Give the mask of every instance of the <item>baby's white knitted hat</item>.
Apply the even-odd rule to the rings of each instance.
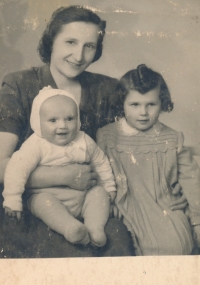
[[[63,95],[72,99],[75,103],[77,107],[78,120],[78,124],[77,131],[78,132],[80,128],[80,115],[79,106],[74,96],[66,91],[59,89],[54,89],[50,86],[46,86],[48,87],[44,87],[34,99],[32,104],[32,108],[30,118],[30,124],[32,129],[38,136],[42,137],[41,131],[40,116],[40,109],[43,102],[49,98],[58,95]]]

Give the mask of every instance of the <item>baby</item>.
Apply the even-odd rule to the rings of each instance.
[[[3,194],[4,200],[3,205],[6,214],[20,218],[22,209],[22,194],[25,189],[25,185],[30,174],[38,165],[52,166],[79,163],[91,163],[98,176],[98,180],[97,185],[88,190],[81,191],[64,187],[56,187],[40,189],[32,189],[28,202],[28,208],[35,216],[39,218],[48,226],[65,237],[69,242],[79,244],[86,244],[90,242],[94,245],[98,247],[104,246],[106,242],[106,236],[104,231],[104,227],[108,219],[110,201],[114,200],[116,193],[115,183],[111,168],[107,158],[93,140],[86,134],[80,130],[80,120],[79,107],[77,102],[72,95],[65,91],[57,89],[53,89],[49,86],[42,89],[35,98],[33,102],[30,120],[31,127],[34,132],[23,144],[20,149],[13,154],[6,168]],[[84,224],[80,222],[77,218],[84,218]]]

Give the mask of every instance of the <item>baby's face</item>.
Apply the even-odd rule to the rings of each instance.
[[[141,131],[144,131],[150,129],[157,122],[159,115],[161,111],[161,101],[159,97],[160,88],[156,88],[152,90],[151,90],[145,94],[142,94],[135,90],[130,90],[124,102],[124,110],[126,119],[128,124],[132,127],[137,129]]]
[[[65,96],[57,95],[59,96],[54,96],[48,99],[41,105],[40,112],[40,121],[42,137],[51,143],[60,146],[64,146],[71,142],[75,137],[77,133],[78,120],[77,107],[75,103],[72,99]]]

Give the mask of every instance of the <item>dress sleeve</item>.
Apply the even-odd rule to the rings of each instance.
[[[100,127],[97,131],[96,136],[97,145],[99,146],[102,151],[106,154],[106,146],[104,138],[103,140],[102,131]]]
[[[190,219],[192,225],[200,225],[200,171],[199,167],[197,163],[191,154],[189,149],[183,146],[183,137],[182,133],[179,133],[178,144],[178,180],[181,186],[182,186],[182,190],[186,197],[189,205]]]
[[[87,149],[89,153],[91,163],[95,170],[98,175],[99,179],[98,184],[99,184],[104,187],[107,192],[117,191],[116,190],[114,178],[110,164],[108,160],[108,159],[104,153],[97,145],[89,136],[85,135],[87,147]]]
[[[2,86],[0,90],[0,131],[3,132],[8,132],[13,133],[20,137],[22,131],[25,127],[26,123],[25,117],[25,113],[23,107],[20,91],[20,89],[18,86],[17,81],[14,75],[10,74],[6,76],[5,77],[3,81]]]
[[[4,198],[3,207],[8,207],[14,211],[22,211],[22,195],[25,189],[25,185],[31,172],[35,169],[41,159],[39,144],[34,141],[33,136],[30,136],[24,143],[20,149],[13,154],[7,165],[5,173],[4,185],[4,189],[2,194]]]

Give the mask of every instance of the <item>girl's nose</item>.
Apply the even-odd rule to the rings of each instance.
[[[147,110],[146,106],[141,106],[140,111],[140,115],[147,115]]]
[[[83,55],[84,47],[80,46],[77,46],[73,53],[73,55],[74,59],[78,62],[81,62],[83,58]]]

